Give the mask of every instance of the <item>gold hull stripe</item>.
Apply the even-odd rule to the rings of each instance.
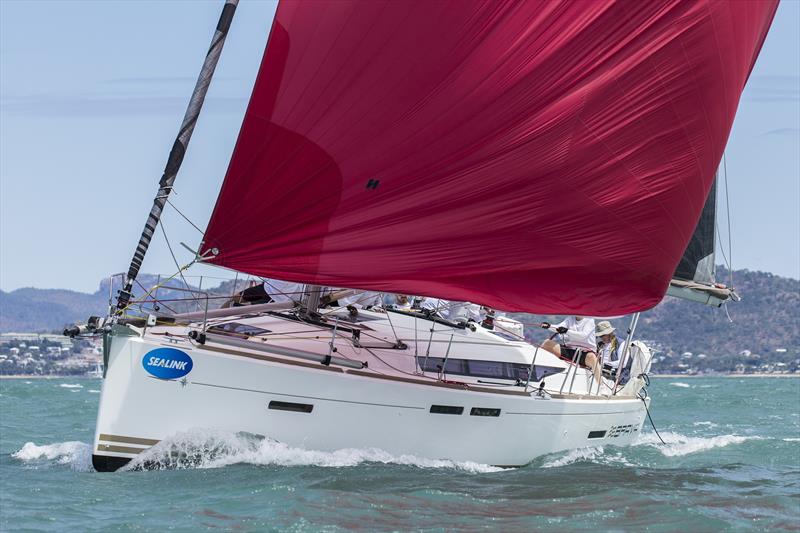
[[[145,449],[104,444],[98,444],[97,449],[98,452],[111,452],[131,454],[135,455],[141,453]]]
[[[105,441],[139,445],[146,446],[151,446],[157,444],[159,440],[140,438],[105,434],[100,434],[98,440]]]

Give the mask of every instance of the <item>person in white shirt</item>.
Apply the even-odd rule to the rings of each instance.
[[[339,306],[346,307],[352,306],[358,308],[368,308],[380,306],[382,305],[382,293],[367,291],[358,292],[349,296],[342,297],[337,300]]]
[[[266,279],[263,284],[265,291],[271,297],[272,301],[277,303],[292,302],[290,301],[299,302],[303,298],[305,291],[305,284],[293,282],[274,279]]]
[[[562,358],[574,360],[577,349],[581,351],[576,363],[591,369],[597,382],[601,383],[601,369],[596,352],[597,348],[595,332],[596,327],[594,319],[577,316],[569,316],[558,324],[552,325],[546,322],[541,323],[541,327],[562,335],[563,344],[550,339],[544,341],[541,347]]]
[[[416,299],[421,310],[436,314],[442,318],[456,322],[464,322],[471,321],[480,323],[486,318],[486,308],[470,302],[457,302],[431,297],[421,297]]]
[[[598,352],[602,366],[613,375],[616,373],[626,350],[626,341],[618,338],[616,334],[616,330],[609,321],[602,321],[597,324],[596,332]]]

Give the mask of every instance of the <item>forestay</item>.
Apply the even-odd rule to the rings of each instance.
[[[210,262],[251,274],[316,284],[418,294],[480,303],[507,310],[562,314],[615,315],[646,309],[659,302],[692,235],[712,185],[742,91],[775,12],[778,1],[750,2],[701,1],[502,1],[406,2],[343,0],[335,2],[282,2],[278,7],[262,63],[232,159],[204,239],[203,252],[217,249]]]

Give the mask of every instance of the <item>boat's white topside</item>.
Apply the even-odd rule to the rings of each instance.
[[[580,394],[597,394],[597,386],[588,370],[574,365],[507,332],[487,329],[471,321],[466,327],[426,318],[422,313],[360,310],[354,319],[345,308],[322,309],[322,320],[326,326],[302,320],[289,313],[276,313],[249,317],[244,306],[241,315],[209,320],[205,329],[210,333],[221,333],[253,343],[254,349],[277,346],[325,355],[329,354],[356,362],[366,363],[364,371],[378,375],[428,380],[435,382],[443,380],[487,387],[511,387],[518,390],[525,390],[516,379],[487,375],[475,376],[450,373],[440,375],[435,371],[422,372],[420,361],[428,358],[469,360],[510,363],[529,367],[534,360],[536,367],[548,368],[549,379],[545,379],[545,389],[550,392]],[[145,338],[158,342],[192,342],[187,336],[189,332],[202,330],[203,322],[183,326],[158,326],[145,329]],[[599,394],[610,395],[614,383],[605,379]],[[220,331],[220,328],[245,330],[252,334],[246,336]],[[293,361],[293,357],[277,354],[271,356]],[[352,329],[358,329],[358,340],[354,343]],[[527,381],[527,370],[520,374],[523,384]],[[538,388],[540,384],[534,377],[530,383]],[[432,360],[426,368],[436,369]],[[331,352],[331,342],[336,350]]]

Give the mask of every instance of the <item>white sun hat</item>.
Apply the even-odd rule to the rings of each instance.
[[[616,330],[609,321],[600,321],[596,327],[596,336],[601,336],[610,334]]]

